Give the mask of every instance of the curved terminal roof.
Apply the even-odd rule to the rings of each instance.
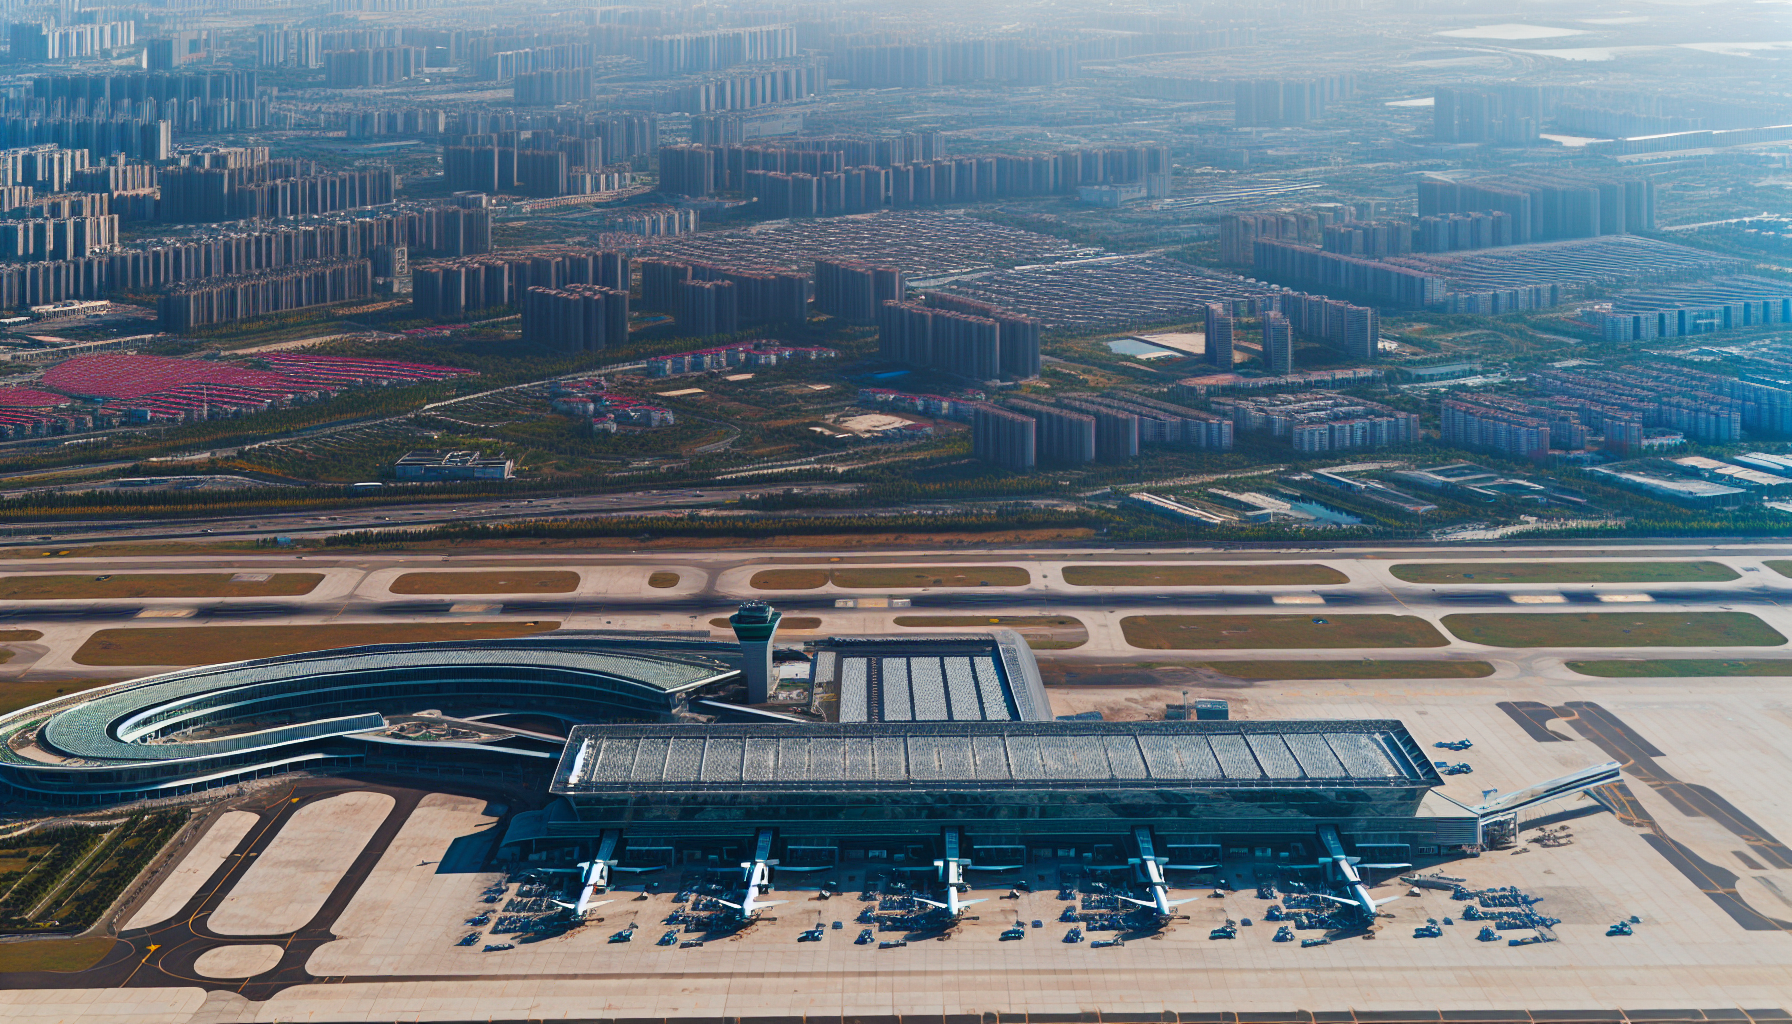
[[[543,707],[568,702],[635,720],[667,719],[681,710],[695,690],[738,674],[741,656],[737,645],[682,637],[563,631],[515,639],[372,645],[188,669],[138,679],[91,694],[62,698],[0,717],[0,740],[38,726],[37,744],[50,758],[30,758],[0,742],[0,781],[25,792],[100,792],[111,798],[152,795],[185,785],[225,780],[279,765],[321,757],[319,742],[384,729],[383,712],[414,711],[420,701],[484,696],[538,701]]]

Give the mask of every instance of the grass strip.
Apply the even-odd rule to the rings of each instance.
[[[323,573],[211,573],[19,575],[0,578],[0,601],[115,599],[126,598],[290,597],[308,594],[323,580]],[[238,579],[265,575],[265,579]]]
[[[92,634],[73,657],[77,664],[96,666],[185,666],[272,657],[367,644],[514,638],[558,629],[559,621],[498,622],[413,623],[372,623],[272,626],[133,627],[102,629]]]
[[[1410,563],[1393,566],[1389,571],[1397,578],[1410,583],[1485,584],[1526,583],[1549,584],[1601,583],[1674,583],[1734,581],[1740,577],[1736,571],[1721,563],[1706,561],[1650,562],[1590,562],[1544,561],[1524,563],[1490,562]]]
[[[1792,677],[1792,659],[1717,660],[1713,659],[1642,659],[1638,660],[1578,660],[1565,662],[1568,668],[1583,675],[1607,678],[1719,677]]]
[[[1492,646],[1511,648],[1582,647],[1710,647],[1777,646],[1786,643],[1786,638],[1753,614],[1738,612],[1612,612],[1608,613],[1476,613],[1447,615],[1441,620],[1446,628],[1461,640]]]
[[[1121,624],[1125,640],[1134,647],[1153,650],[1224,650],[1435,647],[1447,646],[1448,642],[1430,623],[1420,617],[1382,614],[1349,615],[1147,615],[1123,617]]]
[[[1183,565],[1084,565],[1068,566],[1062,571],[1065,583],[1080,586],[1155,587],[1192,586],[1336,585],[1349,582],[1347,576],[1328,566],[1309,564],[1267,563],[1239,563],[1233,564]]]
[[[571,593],[579,585],[579,574],[571,571],[556,571],[500,570],[501,571],[417,572],[407,573],[397,578],[388,589],[391,593],[401,595],[513,594],[530,593]]]

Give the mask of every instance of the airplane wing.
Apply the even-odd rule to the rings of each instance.
[[[980,898],[976,899],[959,901],[959,906],[964,907],[979,903],[986,902],[988,898]]]
[[[1354,900],[1325,894],[1313,893],[1316,897],[1337,903],[1352,906],[1359,906],[1358,902]]]
[[[1155,908],[1157,903],[1151,901],[1138,899],[1124,896],[1116,895],[1116,899],[1144,907]]]
[[[966,863],[962,865],[965,870],[990,871],[1004,871],[1017,870],[1024,866],[1020,864],[1008,865],[990,865]]]
[[[911,897],[918,902],[940,909],[947,909],[948,905],[943,902],[939,902],[920,897]]]
[[[1401,898],[1401,895],[1397,894],[1396,895],[1374,901],[1374,906],[1378,907],[1392,902],[1397,899]]]
[[[716,902],[737,910],[743,909],[741,904],[725,900],[718,898],[710,897]]]
[[[1167,870],[1175,870],[1198,871],[1210,870],[1218,868],[1222,866],[1221,864],[1166,864],[1162,866]]]
[[[1361,863],[1354,865],[1359,868],[1366,868],[1392,870],[1397,870],[1411,868],[1413,865],[1409,863]]]

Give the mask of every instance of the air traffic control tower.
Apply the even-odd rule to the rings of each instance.
[[[747,687],[747,704],[766,704],[770,699],[773,686],[773,666],[772,643],[782,615],[764,601],[746,601],[729,619],[743,653],[742,671]]]

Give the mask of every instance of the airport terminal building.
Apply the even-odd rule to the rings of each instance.
[[[1027,642],[1011,631],[829,636],[773,650],[777,613],[757,604],[738,615],[741,643],[694,635],[562,631],[517,639],[357,647],[172,672],[80,693],[0,717],[0,785],[13,800],[78,807],[176,795],[287,772],[371,770],[434,777],[473,776],[536,792],[546,806],[510,817],[501,848],[514,858],[561,860],[610,842],[621,863],[642,867],[729,862],[770,829],[785,865],[930,858],[950,830],[987,862],[1017,863],[1068,855],[1097,862],[1123,851],[1137,828],[1150,828],[1175,864],[1239,855],[1297,863],[1311,858],[1316,830],[1329,825],[1351,842],[1420,855],[1476,844],[1481,836],[1475,813],[1427,798],[1442,779],[1398,721],[1056,721]]]

